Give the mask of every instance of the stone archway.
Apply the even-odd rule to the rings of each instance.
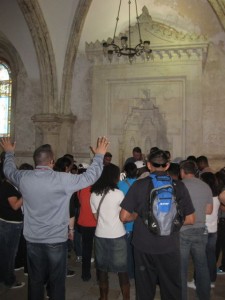
[[[58,100],[57,80],[56,75],[56,66],[54,54],[52,45],[51,41],[49,37],[48,30],[46,23],[44,19],[43,14],[37,0],[18,0],[18,3],[26,21],[30,30],[33,40],[36,51],[40,69],[41,83],[43,96],[42,103],[43,109],[43,113],[57,113],[59,105]]]
[[[208,0],[209,3],[216,14],[221,25],[222,25],[223,29],[225,29],[225,4],[223,0]]]
[[[16,139],[15,138],[15,124],[16,106],[17,100],[20,96],[20,93],[16,91],[20,90],[20,87],[24,85],[24,81],[26,77],[27,79],[27,74],[21,59],[16,49],[15,48],[7,38],[1,33],[0,34],[0,58],[6,61],[9,65],[10,66],[13,85],[12,86],[12,93],[11,114],[11,129],[10,131],[12,140]]]
[[[61,108],[60,109],[61,112],[66,114],[71,113],[69,109],[70,105],[69,103],[71,95],[72,81],[74,70],[74,65],[76,57],[82,30],[85,20],[87,14],[91,4],[93,0],[79,0],[79,4],[78,4],[71,29],[70,35],[67,47],[64,64],[62,83],[62,91],[60,97]]]

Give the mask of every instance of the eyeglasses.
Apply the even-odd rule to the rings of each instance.
[[[156,163],[152,162],[151,161],[152,166],[156,167],[154,168],[159,168],[160,167],[165,168],[167,165],[167,163],[161,164]]]

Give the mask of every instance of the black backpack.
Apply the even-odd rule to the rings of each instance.
[[[174,232],[179,231],[184,222],[184,218],[180,210],[179,204],[176,198],[176,185],[173,181],[171,177],[167,175],[150,174],[151,184],[150,194],[148,197],[148,208],[146,216],[144,221],[147,226],[151,232],[157,235],[162,236],[168,236]]]

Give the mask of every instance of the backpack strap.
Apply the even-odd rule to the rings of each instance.
[[[127,179],[125,178],[124,180],[129,187],[131,187],[131,185]]]
[[[100,210],[100,208],[104,199],[106,195],[109,191],[109,189],[108,189],[106,190],[105,190],[100,200],[96,214],[97,214],[97,218],[98,218]]]

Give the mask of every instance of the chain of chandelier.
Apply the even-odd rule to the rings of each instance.
[[[125,35],[121,36],[121,44],[120,46],[116,44],[115,43],[115,39],[117,27],[119,19],[120,12],[122,0],[120,0],[119,6],[114,33],[114,35],[111,43],[104,42],[103,45],[103,51],[104,55],[108,57],[108,59],[111,63],[113,59],[113,56],[116,55],[119,57],[124,56],[128,57],[130,63],[132,63],[135,56],[139,56],[144,53],[147,60],[151,59],[150,58],[150,53],[151,55],[152,51],[150,48],[150,41],[146,40],[147,41],[142,41],[140,28],[140,24],[138,15],[137,6],[137,0],[134,0],[135,4],[136,12],[136,16],[138,29],[139,39],[139,43],[135,46],[132,47],[131,40],[131,23],[130,25],[131,19],[130,17],[131,13],[131,0],[128,1],[129,15],[129,22],[128,37]]]

